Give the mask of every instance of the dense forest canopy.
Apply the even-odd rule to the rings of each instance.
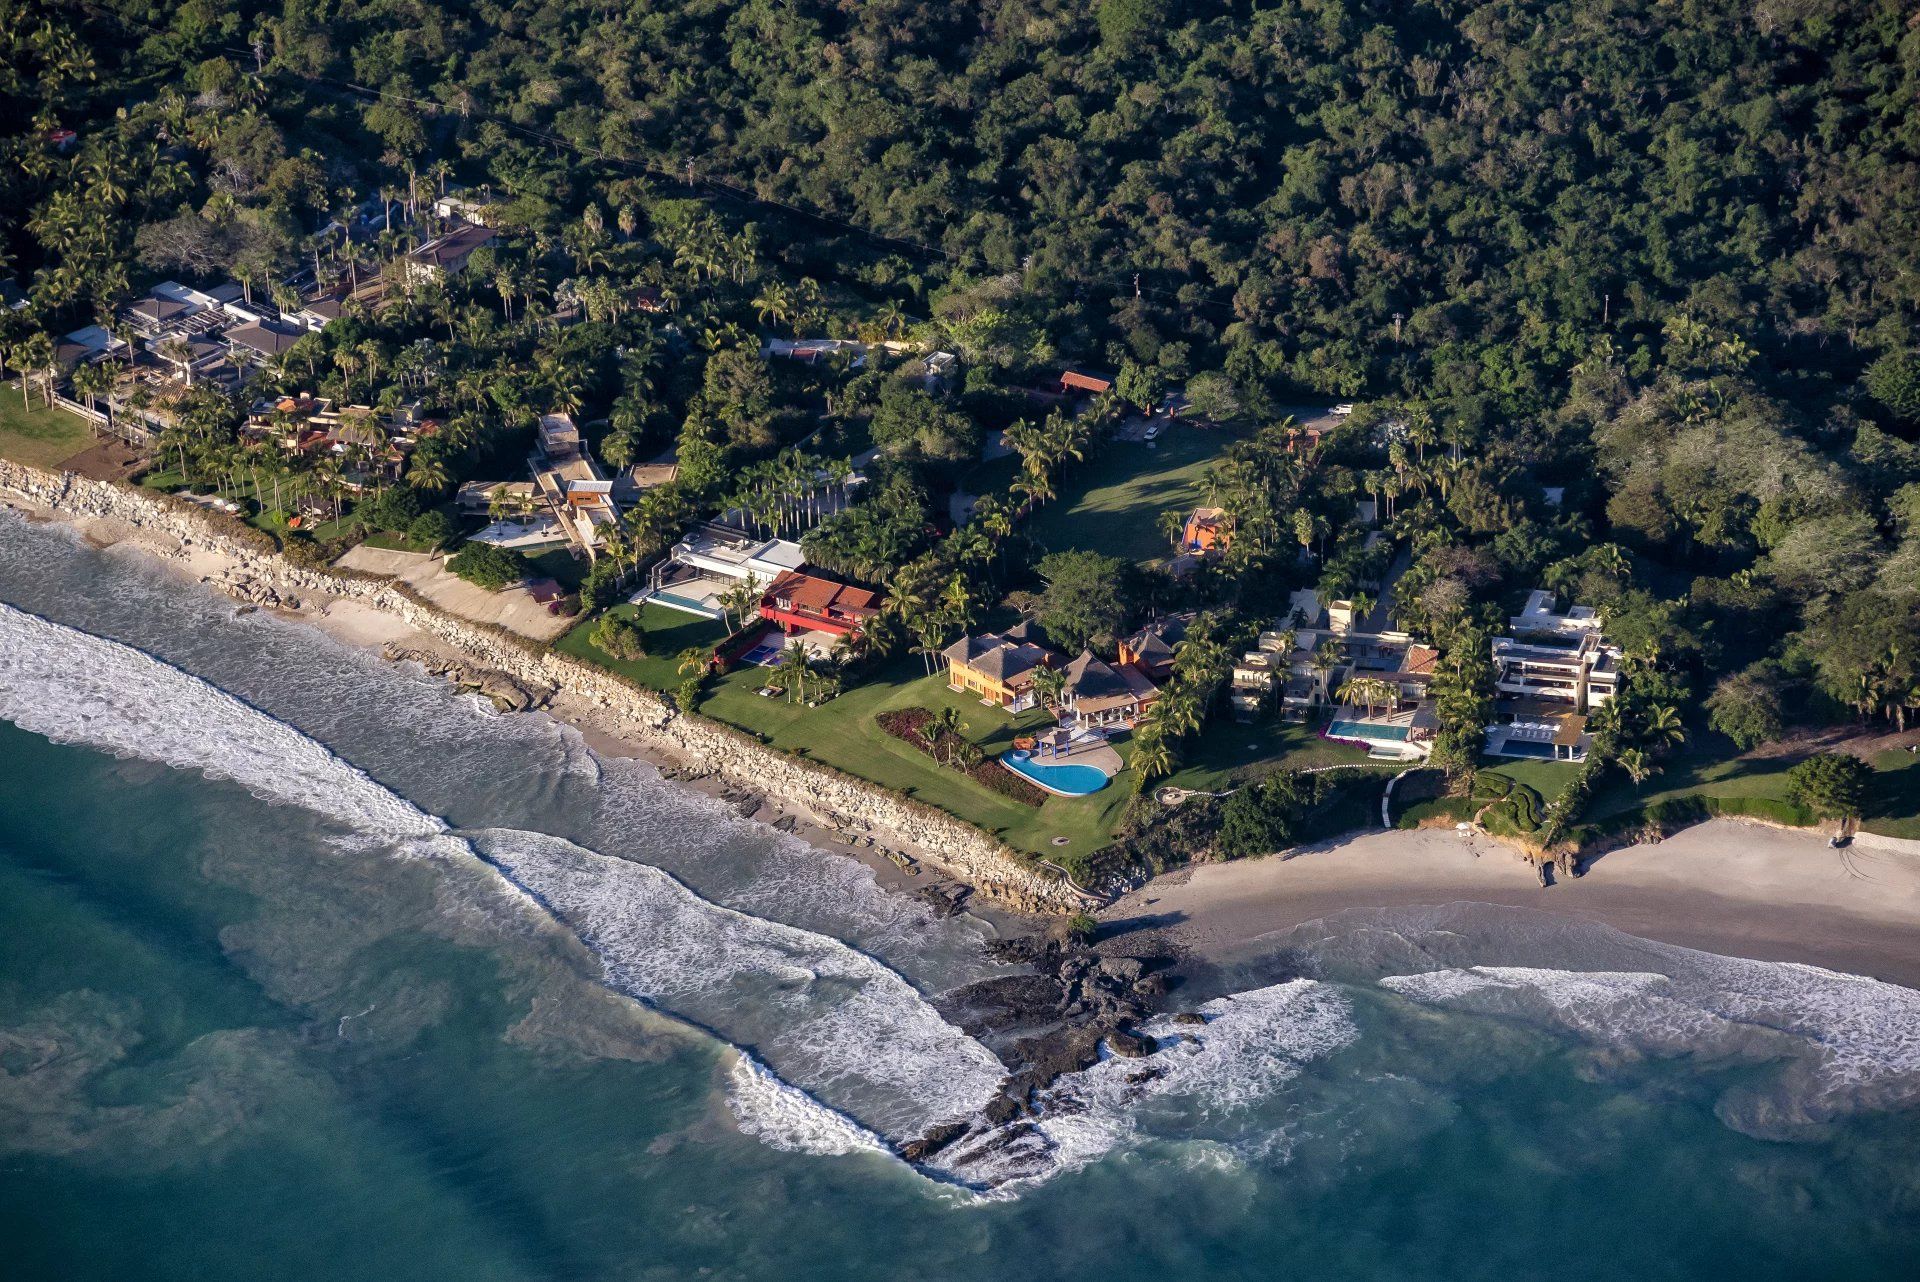
[[[364,400],[427,396],[449,425],[409,460],[408,480],[435,494],[514,454],[534,414],[574,409],[615,467],[677,445],[680,478],[630,514],[640,560],[691,517],[733,510],[758,528],[806,534],[815,563],[886,587],[902,608],[894,633],[930,653],[992,606],[1052,584],[1017,530],[1118,417],[1177,389],[1237,434],[1206,480],[1238,531],[1223,564],[1189,582],[1129,574],[1113,620],[1174,606],[1210,609],[1166,702],[1196,704],[1187,737],[1220,702],[1222,667],[1282,590],[1313,585],[1327,598],[1377,590],[1388,559],[1352,518],[1356,498],[1373,497],[1410,565],[1394,593],[1396,618],[1444,648],[1449,753],[1470,763],[1485,714],[1485,643],[1519,593],[1542,584],[1596,606],[1636,667],[1612,745],[1624,756],[1672,744],[1683,712],[1750,748],[1793,723],[1906,716],[1920,701],[1920,20],[1906,0],[992,0],[963,6],[912,0],[561,0],[518,4],[371,0],[0,0],[0,278],[18,277],[28,304],[0,319],[11,369],[44,365],[50,334],[100,320],[162,276],[283,291],[309,262],[313,279],[393,271],[423,226],[426,198],[460,185],[482,194],[500,238],[464,277],[417,287],[402,263],[392,296],[303,340],[267,369],[275,384]],[[957,384],[934,393],[888,369],[805,371],[759,358],[760,335],[910,336],[959,355]],[[1109,415],[1030,422],[1023,392],[1071,364],[1116,374]],[[237,409],[204,395],[167,442],[187,477],[230,465]],[[995,427],[1021,459],[1020,479],[949,534],[946,503]],[[1287,417],[1298,405],[1362,402],[1310,465],[1297,457]],[[880,447],[866,502],[817,523],[823,493],[846,499],[845,457]]]
[[[1484,4],[1346,0],[1221,5],[1198,0],[983,3],[433,3],[100,3],[54,8],[102,75],[40,99],[31,76],[42,53],[13,59],[11,98],[51,115],[116,106],[156,118],[136,136],[165,137],[204,101],[233,97],[250,62],[272,68],[256,100],[203,145],[210,184],[243,204],[311,217],[344,185],[361,190],[446,159],[519,196],[529,222],[554,224],[588,193],[576,165],[594,154],[729,185],[910,242],[864,270],[876,285],[927,297],[990,274],[1020,270],[1050,349],[1202,368],[1216,350],[1237,376],[1335,395],[1390,390],[1493,398],[1504,413],[1543,409],[1601,331],[1643,372],[1665,321],[1676,312],[1740,338],[1781,371],[1822,370],[1907,341],[1920,286],[1919,30],[1899,0],[1516,0]],[[39,183],[15,170],[10,194],[9,211],[31,207]],[[37,6],[15,4],[14,41],[30,45]],[[189,194],[141,187],[142,211]],[[159,96],[129,105],[117,90],[145,85]],[[848,231],[822,224],[823,253]]]

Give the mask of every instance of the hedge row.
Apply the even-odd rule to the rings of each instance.
[[[1630,833],[1653,831],[1663,836],[1716,817],[1747,817],[1794,827],[1812,827],[1818,822],[1811,811],[1783,800],[1761,797],[1721,797],[1704,794],[1688,794],[1656,801],[1584,824],[1568,833],[1576,848],[1583,848],[1600,841]]]
[[[945,749],[964,745],[977,758],[967,767],[953,767],[982,786],[1022,804],[1037,807],[1043,804],[1049,794],[1005,768],[991,758],[978,758],[978,748],[969,741],[951,734],[941,736],[939,743],[929,746],[922,732],[933,715],[928,709],[915,707],[879,713],[875,720],[883,731],[907,743],[941,763],[951,755]]]

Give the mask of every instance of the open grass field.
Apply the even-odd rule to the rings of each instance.
[[[1083,463],[1071,465],[1062,481],[1058,498],[1035,511],[1024,528],[1047,550],[1087,549],[1141,563],[1167,557],[1172,550],[1158,528],[1163,511],[1195,507],[1200,499],[1199,478],[1234,437],[1230,431],[1175,421],[1167,425],[1160,440],[1150,443],[1117,440],[1102,441]],[[972,493],[1003,491],[1018,469],[1018,459],[1010,457],[980,465],[963,484]]]
[[[725,638],[726,628],[719,622],[652,604],[640,607],[625,603],[613,607],[606,613],[637,621],[645,635],[647,657],[637,660],[616,660],[593,646],[588,636],[599,616],[573,627],[554,644],[556,649],[575,658],[603,666],[648,689],[663,692],[676,688],[684,679],[678,671],[678,655],[692,647],[710,648]]]
[[[1599,818],[1667,799],[1689,795],[1786,801],[1787,774],[1796,760],[1789,758],[1753,758],[1739,755],[1730,742],[1716,735],[1705,733],[1663,763],[1661,772],[1637,787],[1616,771],[1596,794],[1587,814]],[[1920,755],[1895,749],[1879,753],[1871,762],[1876,772],[1868,795],[1862,827],[1869,831],[1902,838],[1920,839]]]
[[[1051,797],[1035,808],[993,792],[880,729],[874,718],[883,712],[908,707],[955,708],[963,720],[963,733],[991,756],[1008,749],[1016,732],[1051,724],[1050,716],[1031,710],[1017,717],[948,690],[943,675],[926,676],[919,658],[903,657],[860,685],[817,709],[755,694],[765,674],[752,669],[737,670],[716,683],[700,711],[753,734],[767,742],[901,792],[953,814],[1001,838],[1014,848],[1066,863],[1109,844],[1130,792],[1130,774],[1124,771],[1100,792],[1085,798]],[[1113,745],[1125,759],[1131,746],[1124,740]],[[1056,836],[1068,839],[1065,847],[1052,844]]]
[[[1280,770],[1366,764],[1368,759],[1365,749],[1323,740],[1312,726],[1269,717],[1251,722],[1217,720],[1205,727],[1186,751],[1183,766],[1165,781],[1168,785],[1201,791],[1220,791]],[[1390,763],[1380,763],[1383,771],[1400,768]]]
[[[905,655],[830,702],[815,708],[756,693],[768,676],[764,669],[743,667],[711,683],[699,711],[776,747],[823,763],[933,805],[1000,837],[1014,848],[1067,863],[1108,844],[1130,793],[1128,773],[1123,771],[1105,790],[1086,798],[1051,797],[1039,807],[1028,806],[986,788],[882,730],[874,719],[883,712],[908,707],[954,707],[963,720],[962,733],[991,755],[1009,749],[1015,733],[1052,723],[1046,714],[1031,710],[1016,717],[948,690],[943,676],[927,676],[920,659]],[[615,606],[614,613],[637,620],[647,633],[650,655],[640,661],[612,661],[589,642],[590,622],[573,629],[555,644],[561,652],[610,669],[650,689],[667,690],[680,684],[676,655],[691,645],[711,645],[723,638],[721,625],[660,607]],[[1131,749],[1124,740],[1114,745],[1124,759]],[[1054,837],[1067,837],[1066,846],[1053,845]]]
[[[24,405],[17,389],[0,385],[0,455],[26,465],[44,468],[55,468],[69,458],[89,448],[94,442],[93,431],[84,419],[63,409],[46,407],[43,401],[36,400],[30,408]]]
[[[1544,801],[1551,803],[1576,776],[1580,768],[1572,763],[1505,759],[1486,759],[1482,768],[1504,776],[1534,789]]]

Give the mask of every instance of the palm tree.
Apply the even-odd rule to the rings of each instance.
[[[943,706],[932,713],[922,729],[921,736],[929,750],[937,748],[941,740],[949,735],[957,735],[964,727],[959,712],[950,706]]]
[[[1064,670],[1050,667],[1042,667],[1035,673],[1034,680],[1035,691],[1045,705],[1051,708],[1058,708],[1063,696],[1067,680],[1067,676]]]
[[[841,633],[836,637],[831,649],[832,658],[837,666],[842,669],[849,668],[864,656],[867,646],[865,631]]]
[[[720,594],[719,602],[729,618],[737,618],[736,629],[745,627],[749,616],[758,609],[764,586],[758,576],[750,572],[747,576]]]
[[[1313,651],[1309,660],[1309,665],[1315,677],[1322,701],[1327,698],[1329,681],[1332,673],[1340,664],[1339,648],[1330,640],[1323,640]]]
[[[1621,752],[1618,757],[1619,763],[1637,787],[1658,771],[1646,754],[1637,748],[1630,748]]]
[[[1350,707],[1364,705],[1368,716],[1372,715],[1376,704],[1389,705],[1397,700],[1397,690],[1387,682],[1376,678],[1355,678],[1346,681],[1337,693],[1338,701]]]
[[[706,647],[692,646],[682,650],[677,657],[677,673],[683,677],[693,677],[704,676],[710,669],[712,654]]]
[[[1150,717],[1135,729],[1131,764],[1149,780],[1166,776],[1172,772],[1175,764],[1174,752],[1161,732],[1157,720]]]
[[[97,400],[101,395],[109,393],[114,381],[111,373],[105,366],[97,364],[82,364],[74,370],[71,379],[73,390],[83,397],[90,411],[97,408]],[[111,402],[109,399],[109,416],[108,429],[111,433]]]
[[[1657,748],[1676,747],[1685,742],[1686,736],[1682,719],[1677,709],[1667,705],[1656,705],[1647,709],[1642,738]]]
[[[806,682],[811,672],[811,653],[804,643],[796,639],[792,641],[781,651],[775,670],[786,679],[788,702],[799,700],[804,701]]]
[[[421,451],[413,455],[406,476],[407,485],[423,491],[443,491],[451,478],[446,463],[435,453]]]

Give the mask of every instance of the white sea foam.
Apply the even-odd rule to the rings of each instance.
[[[712,904],[653,866],[596,854],[562,839],[520,831],[492,830],[469,835],[484,857],[575,932],[599,956],[612,986],[699,1023],[737,1045],[750,1048],[782,1076],[895,1139],[912,1138],[937,1123],[968,1114],[987,1103],[1005,1075],[1002,1066],[982,1045],[948,1023],[896,972],[835,939]]]
[[[740,1131],[780,1150],[818,1155],[837,1155],[861,1151],[890,1153],[883,1140],[848,1117],[827,1108],[806,1093],[784,1082],[746,1052],[735,1052],[726,1104]]]
[[[1608,1049],[1661,1057],[1688,1056],[1710,1061],[1777,1062],[1780,1069],[1765,1086],[1742,1086],[1723,1097],[1720,1113],[1730,1124],[1757,1134],[1770,1134],[1866,1108],[1894,1107],[1920,1100],[1920,991],[1801,964],[1753,961],[1660,944],[1643,944],[1642,952],[1668,962],[1666,972],[1575,972],[1519,966],[1480,966],[1382,978],[1380,984],[1415,1001],[1546,1023]]]
[[[657,868],[598,854],[558,838],[511,829],[471,834],[509,884],[547,908],[598,953],[612,986],[762,1052],[805,1087],[822,1090],[843,1108],[872,1103],[874,1125],[906,1135],[981,1106],[998,1085],[1003,1071],[989,1051],[942,1020],[905,980],[874,959],[832,938],[710,904]],[[359,834],[454,860],[471,858],[470,842],[301,732],[194,676],[133,648],[0,605],[0,716],[44,737],[230,779],[269,801],[301,806]]]
[[[1148,1113],[1166,1111],[1181,1135],[1209,1132],[1209,1140],[1242,1158],[1270,1155],[1275,1129],[1272,1117],[1252,1115],[1280,1095],[1310,1061],[1326,1057],[1351,1043],[1357,1035],[1350,1003],[1335,987],[1309,980],[1297,980],[1209,1001],[1198,1009],[1208,1019],[1204,1026],[1179,1025],[1162,1016],[1142,1028],[1161,1044],[1152,1055],[1135,1059],[1108,1057],[1081,1072],[1060,1077],[1038,1101],[1037,1119],[968,1138],[941,1156],[938,1165],[960,1177],[1009,1190],[1087,1165],[1131,1139]]]
[[[266,800],[302,806],[353,827],[399,839],[431,838],[447,831],[445,823],[427,815],[311,739],[215,687],[134,648],[45,620],[0,603],[0,717],[57,742],[83,744],[120,756],[147,759],[233,781]]]

